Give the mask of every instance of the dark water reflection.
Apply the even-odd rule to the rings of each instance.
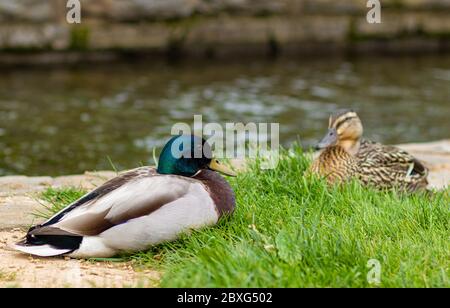
[[[258,62],[229,64],[211,63],[192,63],[175,66],[164,65],[118,64],[92,68],[21,70],[2,71],[0,75],[0,174],[55,175],[81,172],[88,170],[110,169],[108,155],[119,169],[150,163],[153,148],[161,146],[169,134],[172,123],[182,121],[191,123],[194,114],[202,114],[205,122],[280,122],[280,140],[285,146],[299,137],[305,146],[311,145],[324,133],[329,113],[341,107],[355,107],[364,121],[366,136],[388,143],[425,141],[450,137],[450,57],[439,57],[387,59],[371,58],[357,61],[333,60]]]

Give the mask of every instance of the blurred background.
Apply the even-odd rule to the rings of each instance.
[[[426,142],[450,137],[450,0],[382,0],[382,24],[368,24],[366,0],[108,0],[81,0],[81,24],[69,24],[66,20],[66,0],[0,0],[0,174],[57,175],[111,168],[110,159],[119,170],[150,163],[153,149],[161,147],[169,135],[171,126],[176,122],[192,123],[194,114],[203,114],[203,122],[280,122],[280,141],[285,147],[298,139],[307,149],[325,133],[329,114],[339,108],[352,107],[361,115],[367,137],[387,143]]]

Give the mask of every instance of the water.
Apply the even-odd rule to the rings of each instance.
[[[202,114],[204,122],[280,122],[280,142],[286,146],[299,138],[305,147],[312,145],[325,133],[329,113],[339,108],[350,107],[358,111],[363,121],[366,136],[387,143],[421,142],[450,137],[450,55],[416,58],[369,58],[352,61],[336,59],[331,60],[323,59],[298,61],[282,60],[273,62],[259,61],[240,63],[186,63],[177,65],[113,64],[93,67],[2,70],[0,74],[0,174],[55,175],[81,173],[87,170],[111,169],[110,159],[118,169],[132,168],[142,164],[152,163],[152,151],[154,147],[160,147],[169,136],[172,123],[181,121],[191,123],[195,114]]]

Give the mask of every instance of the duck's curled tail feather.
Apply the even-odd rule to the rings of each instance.
[[[28,235],[26,238],[19,242],[14,245],[14,248],[19,251],[32,255],[44,257],[59,256],[68,254],[76,250],[80,247],[83,237],[79,236],[55,236],[51,235],[45,236],[32,236]]]

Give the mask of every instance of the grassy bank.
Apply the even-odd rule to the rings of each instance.
[[[194,232],[175,242],[158,246],[146,252],[124,257],[133,259],[137,266],[156,268],[163,272],[161,287],[368,287],[367,274],[370,269],[366,266],[370,259],[377,259],[381,264],[380,287],[450,287],[450,201],[448,190],[431,197],[421,194],[409,196],[395,193],[379,192],[363,188],[357,183],[336,187],[327,187],[324,181],[304,175],[309,162],[298,147],[282,153],[284,157],[276,170],[260,170],[256,163],[250,171],[230,180],[237,197],[237,208],[234,215],[223,220],[216,227]],[[42,195],[53,204],[51,211],[55,211],[63,205],[80,196],[81,192],[75,189],[54,190],[50,189]]]

